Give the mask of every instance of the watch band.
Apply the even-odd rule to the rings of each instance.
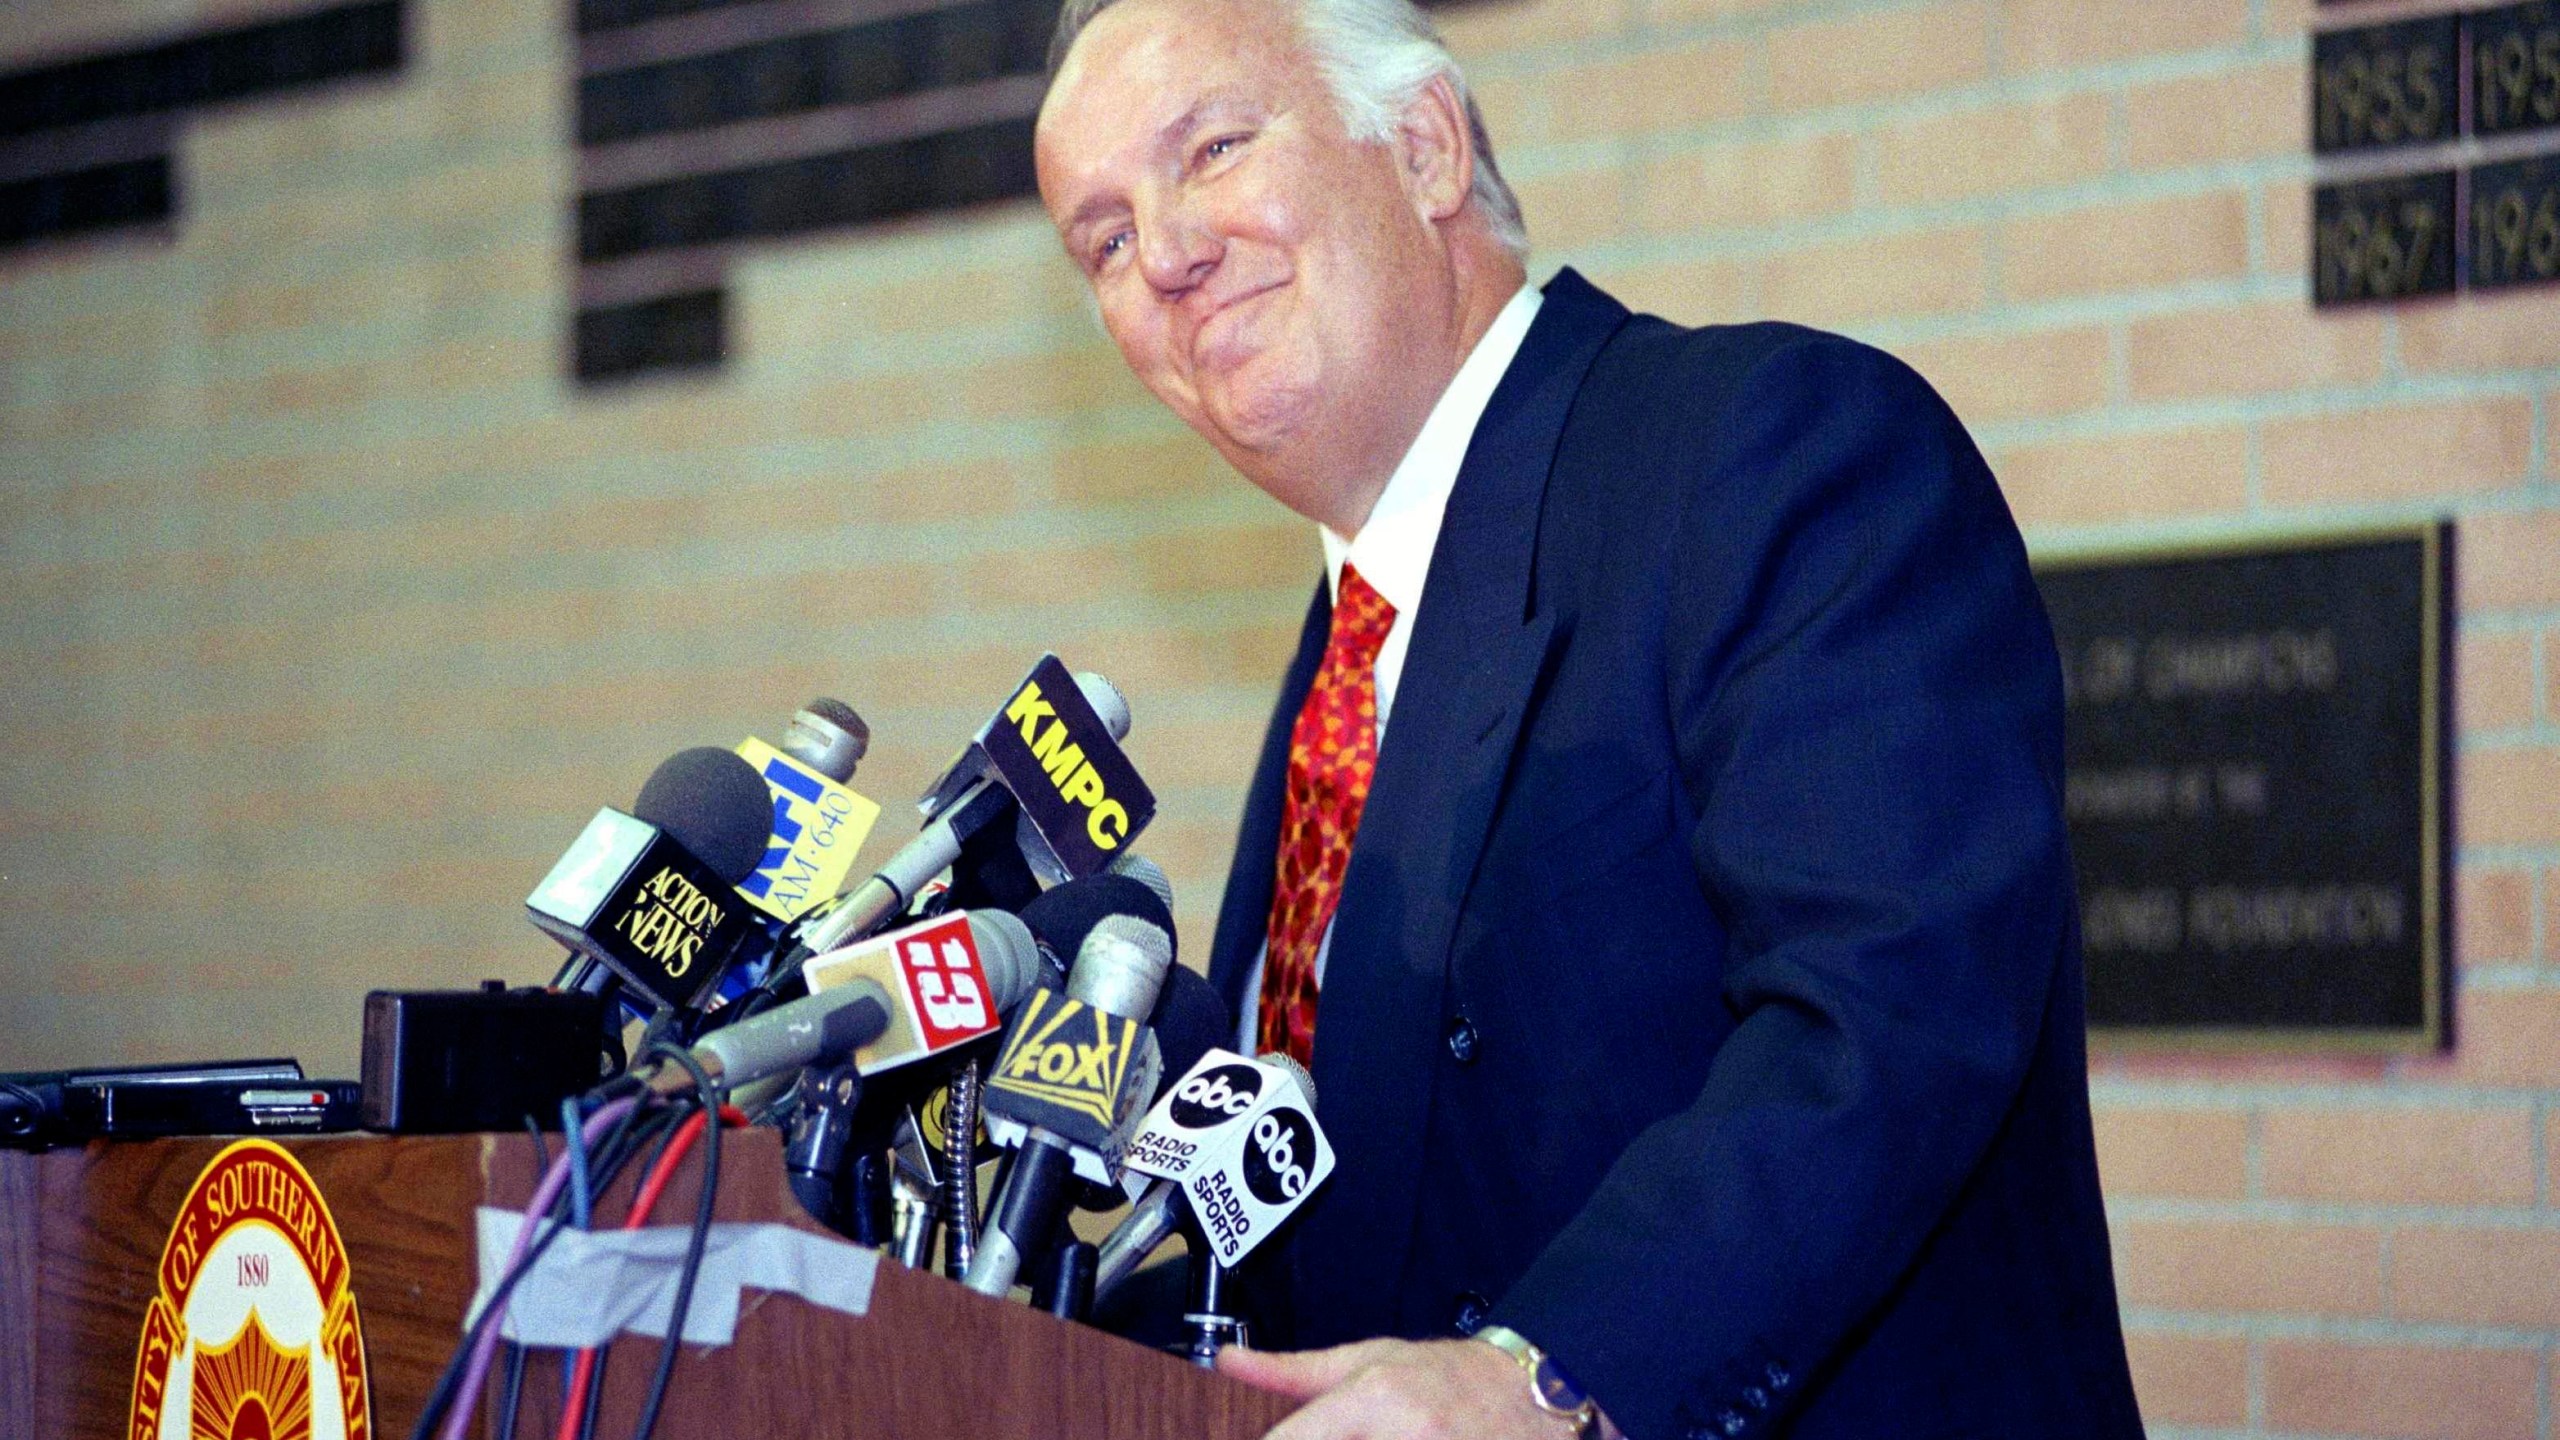
[[[1598,1404],[1545,1351],[1507,1327],[1490,1323],[1479,1328],[1471,1338],[1487,1343],[1509,1355],[1527,1374],[1531,1399],[1540,1411],[1572,1424],[1575,1440],[1598,1440],[1602,1432]]]

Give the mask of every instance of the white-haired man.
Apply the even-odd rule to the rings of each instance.
[[[1132,371],[1253,483],[1320,526],[1327,564],[1249,796],[1210,971],[1265,1044],[1311,1060],[1341,1164],[1262,1275],[1265,1335],[1310,1354],[1228,1352],[1228,1373],[1307,1399],[1276,1437],[1743,1436],[2137,1436],[2089,1135],[2075,916],[2059,811],[2059,672],[2016,532],[1976,451],[1924,382],[1874,350],[1785,325],[1686,330],[1626,311],[1570,271],[1530,289],[1522,225],[1456,66],[1405,0],[1069,0],[1035,144],[1041,194]]]

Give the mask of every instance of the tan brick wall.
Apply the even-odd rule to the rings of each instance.
[[[594,804],[623,801],[669,750],[773,730],[810,693],[852,700],[880,733],[862,788],[900,806],[1040,645],[1117,677],[1138,713],[1131,749],[1166,803],[1149,845],[1175,871],[1186,937],[1204,943],[1251,747],[1316,559],[1311,536],[1168,420],[1119,369],[1036,212],[1021,206],[770,250],[732,278],[739,355],[719,378],[578,395],[561,381],[569,174],[564,6],[556,0],[421,0],[416,67],[400,80],[231,112],[191,125],[180,151],[188,214],[173,237],[0,260],[0,965],[0,1067],[284,1050],[344,1072],[362,989],[549,971],[515,904]],[[1910,358],[1968,419],[2038,548],[2449,514],[2458,520],[2456,1052],[2361,1062],[2100,1056],[2092,1076],[2138,1381],[2157,1435],[2552,1436],[2560,1297],[2560,503],[2549,430],[2560,387],[2560,303],[2545,293],[2316,316],[2306,304],[2305,0],[1489,0],[1446,12],[1549,267],[1573,262],[1638,304],[1690,321],[1772,316],[1843,328]],[[0,64],[267,8],[256,0],[28,0],[0,8]],[[2353,19],[2428,7],[2376,0]]]

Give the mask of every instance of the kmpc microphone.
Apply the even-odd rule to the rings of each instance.
[[[771,826],[762,857],[737,888],[758,910],[785,922],[795,921],[839,892],[881,808],[848,787],[859,762],[866,753],[871,732],[850,705],[820,696],[794,715],[779,747],[750,736],[736,750],[767,784],[771,803]]]
[[[603,965],[658,1008],[680,1008],[694,1000],[750,928],[746,905],[734,887],[757,867],[771,815],[764,780],[734,752],[703,747],[679,752],[652,772],[630,814],[602,808],[526,901],[531,922],[582,958]]]
[[[1006,822],[1040,842],[1031,867],[1080,877],[1100,870],[1141,831],[1154,814],[1155,799],[1117,744],[1128,733],[1128,709],[1116,690],[1098,675],[1072,676],[1055,655],[1043,655],[999,712],[986,724],[920,803],[928,822],[923,831],[834,908],[805,927],[799,946],[820,953],[877,929],[960,856],[964,840],[993,823]]]
[[[1073,1202],[1076,1177],[1107,1186],[1117,1180],[1120,1148],[1155,1084],[1156,1051],[1139,1017],[1150,1014],[1172,964],[1171,937],[1159,928],[1123,915],[1098,921],[1077,954],[1065,991],[1036,989],[1012,1024],[984,1091],[989,1135],[1018,1151],[965,1278],[971,1289],[1000,1298],[1009,1291],[1027,1259],[1046,1246]]]

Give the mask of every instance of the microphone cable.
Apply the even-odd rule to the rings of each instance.
[[[672,1304],[669,1327],[648,1395],[634,1430],[634,1440],[651,1440],[682,1342],[686,1319],[712,1226],[720,1170],[721,1122],[702,1125],[704,1168],[692,1231]],[[725,1120],[736,1111],[723,1105],[719,1086],[687,1050],[662,1041],[652,1046],[649,1055],[664,1054],[694,1080],[701,1107],[687,1123],[696,1126],[707,1119]],[[687,1143],[680,1131],[667,1166],[651,1177],[660,1191]],[[654,1204],[656,1190],[647,1190],[647,1198]]]
[[[690,1149],[704,1133],[707,1110],[691,1110],[643,1169],[641,1183],[621,1228],[628,1232],[642,1228]],[[596,1397],[600,1393],[603,1352],[595,1347],[575,1351],[574,1370],[556,1440],[573,1440],[592,1435],[597,1418]],[[746,1124],[746,1118],[735,1106],[721,1106],[721,1123],[734,1126]],[[679,1288],[678,1334],[689,1293]]]

